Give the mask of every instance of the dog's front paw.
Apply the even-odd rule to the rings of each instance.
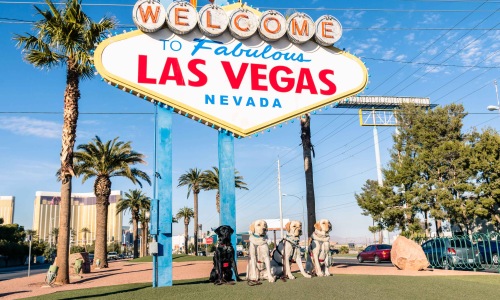
[[[318,272],[315,274],[319,277],[322,277],[326,275],[322,272]]]
[[[303,274],[304,277],[307,278],[312,278],[312,276],[311,275],[306,273],[307,274]]]
[[[276,278],[273,276],[272,276],[268,278],[268,281],[271,283],[276,281]]]
[[[236,281],[239,282],[244,281],[238,276],[236,276]]]
[[[289,278],[288,279],[292,280],[296,279],[296,277],[292,275],[291,275],[287,277]]]

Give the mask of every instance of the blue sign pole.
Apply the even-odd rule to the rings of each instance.
[[[231,240],[232,244],[236,249],[236,216],[235,193],[235,170],[234,147],[234,138],[231,133],[224,130],[221,130],[218,135],[218,145],[219,167],[219,179],[220,201],[220,225],[227,225],[234,229],[234,233]],[[237,261],[237,256],[235,250],[235,261]]]
[[[158,133],[159,140],[157,162],[158,178],[156,178],[157,182],[158,200],[158,215],[159,219],[158,236],[158,253],[157,257],[158,271],[158,277],[157,281],[158,287],[172,286],[172,193],[172,112],[167,105],[160,104],[158,108]]]
[[[150,233],[153,237],[153,240],[156,244],[158,241],[158,230],[159,224],[158,205],[159,207],[158,199],[156,191],[157,177],[157,145],[158,147],[157,138],[158,134],[157,130],[158,126],[158,104],[156,101],[154,111],[154,143],[153,180],[153,196],[151,201],[150,214],[151,221],[150,222]],[[153,256],[153,278],[152,287],[158,287],[158,269],[157,252]]]

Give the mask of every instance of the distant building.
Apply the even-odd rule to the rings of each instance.
[[[96,232],[96,198],[94,193],[73,193],[71,197],[71,214],[70,227],[74,230],[75,236],[72,240],[72,245],[78,245],[91,244],[95,240]],[[59,214],[60,192],[47,192],[37,191],[34,203],[33,225],[32,229],[37,231],[40,240],[47,241],[49,244],[55,241],[51,234],[53,228],[59,227]],[[123,213],[116,214],[116,207],[117,203],[122,197],[122,191],[112,191],[110,196],[108,210],[107,243],[116,242],[122,243],[122,223]],[[82,228],[87,228],[91,231],[86,236],[86,240],[84,240],[84,235],[81,231]]]
[[[3,224],[12,224],[14,221],[14,217],[15,197],[13,196],[0,196],[0,218],[3,218],[4,222]]]

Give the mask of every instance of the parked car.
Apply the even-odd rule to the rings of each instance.
[[[338,256],[339,252],[339,249],[330,249],[330,254],[333,255],[337,254]]]
[[[206,251],[204,250],[200,250],[202,251],[198,251],[198,256],[207,256]]]
[[[477,244],[478,249],[480,254],[480,258],[482,263],[492,264],[498,265],[499,263],[499,251],[500,241],[498,240],[490,240],[488,241],[478,241]]]
[[[358,254],[357,258],[360,263],[364,262],[365,261],[374,261],[375,263],[379,263],[382,261],[390,261],[390,255],[392,246],[391,245],[383,244],[373,244],[375,245],[370,245],[363,251]]]
[[[469,269],[481,266],[479,251],[477,246],[473,246],[472,242],[466,239],[457,239],[439,238],[430,240],[422,244],[422,248],[431,266],[440,267],[444,269],[457,268]]]
[[[239,257],[244,256],[244,255],[243,251],[239,250],[237,250],[237,256]]]
[[[118,253],[116,252],[108,252],[107,256],[107,260],[114,260],[118,259]]]

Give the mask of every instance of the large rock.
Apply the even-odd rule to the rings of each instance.
[[[398,236],[392,246],[391,253],[391,262],[398,268],[402,270],[410,270],[417,271],[426,269],[430,265],[423,251],[421,246],[414,242],[402,236]]]

